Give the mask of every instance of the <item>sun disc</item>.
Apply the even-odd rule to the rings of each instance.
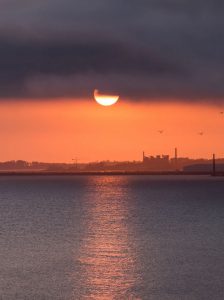
[[[94,97],[97,103],[104,106],[110,106],[114,104],[118,101],[119,97],[119,95],[107,95],[99,94],[98,90],[94,90]]]

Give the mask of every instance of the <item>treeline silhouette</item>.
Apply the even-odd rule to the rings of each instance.
[[[41,171],[64,172],[95,171],[125,171],[129,172],[142,171],[198,171],[210,171],[212,168],[212,159],[205,159],[175,158],[168,159],[170,158],[166,156],[147,157],[142,161],[101,161],[86,163],[52,163],[33,161],[34,162],[29,162],[22,160],[13,160],[4,162],[0,162],[0,171]],[[224,171],[224,158],[216,159],[217,166],[217,170],[221,170]]]

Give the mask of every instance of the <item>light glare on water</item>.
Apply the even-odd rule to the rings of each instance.
[[[85,299],[114,299],[118,297],[125,299],[131,296],[133,300],[132,287],[136,284],[137,278],[136,269],[136,256],[131,225],[131,216],[128,205],[126,190],[116,186],[118,179],[121,185],[121,180],[116,177],[92,177],[91,180],[95,190],[93,193],[94,197],[89,198],[85,213],[85,218],[83,226],[85,228],[81,244],[80,258],[82,279],[81,285],[86,287]]]

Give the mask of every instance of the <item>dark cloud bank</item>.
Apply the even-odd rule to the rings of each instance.
[[[19,1],[11,0],[1,0],[0,5],[0,98],[22,98],[59,97],[66,96],[76,98],[90,96],[93,89],[97,88],[105,92],[118,92],[125,98],[130,98],[136,101],[157,98],[180,98],[191,101],[201,101],[222,102],[224,98],[224,1],[213,0],[181,0],[137,0],[66,0],[62,1],[56,0],[23,0]]]

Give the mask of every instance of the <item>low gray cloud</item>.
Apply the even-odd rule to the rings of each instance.
[[[223,13],[224,3],[219,0],[192,1],[162,0],[117,0],[113,1],[105,0],[73,0],[50,0],[28,1],[0,0],[0,98],[22,98],[59,97],[64,96],[77,98],[90,95],[95,87],[105,91],[118,92],[125,98],[130,98],[134,100],[148,100],[161,97],[166,98],[181,98],[185,101],[202,101],[221,102],[224,97],[223,77],[224,49],[223,29],[224,23]]]

